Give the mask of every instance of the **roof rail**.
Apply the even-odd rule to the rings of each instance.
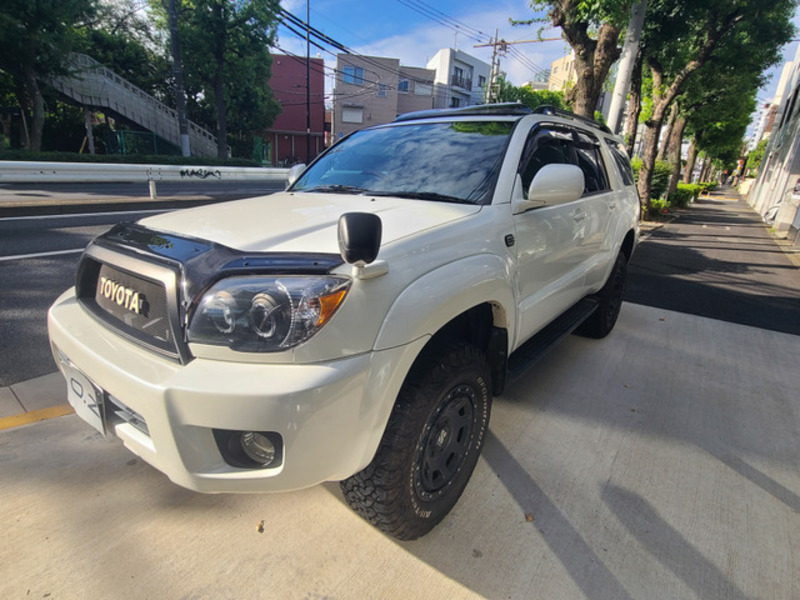
[[[533,110],[533,114],[543,114],[562,117],[579,121],[583,123],[599,129],[607,133],[612,134],[611,130],[604,124],[593,119],[577,115],[573,112],[561,109],[551,105],[542,105]]]
[[[456,108],[442,109],[435,109],[412,112],[398,115],[394,121],[396,122],[420,119],[454,116],[489,116],[493,115],[502,116],[523,116],[534,113],[530,108],[520,103],[515,102],[513,103],[502,103],[475,105]]]

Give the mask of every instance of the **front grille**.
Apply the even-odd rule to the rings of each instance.
[[[95,290],[94,300],[99,308],[118,321],[127,329],[132,329],[154,340],[174,347],[169,320],[166,292],[163,283],[152,281],[105,264],[100,264]]]
[[[77,295],[83,306],[95,316],[119,333],[132,340],[174,358],[184,360],[188,356],[182,337],[178,314],[177,268],[115,253],[97,246],[90,246],[81,261],[76,282]]]

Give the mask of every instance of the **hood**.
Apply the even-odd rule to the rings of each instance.
[[[144,218],[140,224],[154,230],[207,240],[232,248],[249,252],[305,252],[338,253],[338,220],[341,215],[348,212],[369,212],[380,216],[383,226],[382,247],[404,237],[480,212],[481,206],[363,195],[351,195],[283,192],[267,196],[221,203]]]

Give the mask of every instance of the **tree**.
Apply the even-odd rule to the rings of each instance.
[[[680,0],[653,0],[649,5],[644,34],[644,51],[653,82],[652,101],[652,115],[645,121],[644,154],[638,182],[639,196],[649,209],[652,177],[660,131],[669,107],[683,91],[688,80],[706,64],[722,64],[721,57],[736,57],[736,64],[748,69],[761,71],[778,60],[780,46],[789,41],[794,31],[791,21],[796,2],[792,0],[777,0],[770,2],[759,0],[698,0],[691,2]]]
[[[45,102],[40,87],[40,79],[66,74],[64,59],[78,44],[77,31],[86,24],[95,12],[95,0],[4,0],[0,5],[0,37],[3,47],[0,57],[0,69],[9,75],[13,81],[15,97],[23,110],[23,120],[26,114],[32,115],[28,138],[25,144],[30,150],[37,151],[41,149],[42,135],[45,119]]]
[[[554,27],[561,28],[564,36],[574,52],[577,75],[577,82],[567,93],[566,101],[575,113],[592,119],[610,69],[621,53],[619,45],[620,34],[628,22],[633,0],[532,0],[530,4],[535,11],[547,10],[547,17]],[[516,24],[531,24],[535,22],[544,22],[545,19],[535,18],[530,20],[512,21]]]
[[[97,13],[91,27],[80,30],[80,43],[78,50],[87,54],[122,77],[163,102],[170,103],[169,66],[163,52],[163,37],[160,31],[154,28],[142,9],[142,4],[133,0],[118,0],[113,3],[104,3],[98,6]]]
[[[503,76],[498,79],[498,92],[496,96],[496,102],[519,102],[533,109],[544,105],[553,106],[557,108],[566,108],[564,94],[564,92],[544,90],[535,90],[527,85],[519,87],[515,86],[507,81]]]
[[[278,0],[185,0],[180,15],[180,38],[184,53],[185,84],[187,89],[187,109],[192,119],[217,131],[218,156],[227,156],[229,130],[240,144],[247,144],[249,131],[268,128],[280,108],[267,85],[270,75],[271,59],[269,48],[274,39]]]

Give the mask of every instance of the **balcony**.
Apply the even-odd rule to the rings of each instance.
[[[451,78],[451,85],[454,87],[459,87],[468,91],[472,91],[472,79],[463,76],[453,75]]]

